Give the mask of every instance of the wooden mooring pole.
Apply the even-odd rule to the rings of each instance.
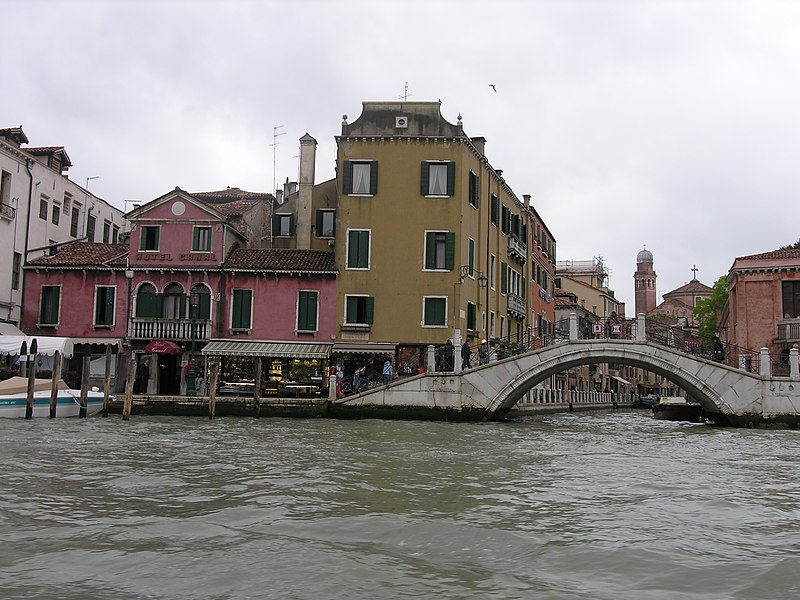
[[[27,356],[27,373],[28,377],[27,386],[27,396],[26,413],[25,418],[30,420],[33,416],[34,400],[35,374],[36,370],[37,340],[33,339],[30,346],[29,353]]]
[[[213,419],[215,415],[215,407],[220,364],[218,357],[211,357],[210,364],[210,372],[209,407],[209,420]]]
[[[79,418],[85,418],[87,415],[87,398],[89,386],[91,355],[87,353],[83,356],[82,373],[81,382],[80,399]]]
[[[253,403],[253,417],[256,418],[260,417],[260,398],[261,392],[262,370],[262,361],[261,357],[255,357],[255,381]]]
[[[108,409],[111,392],[110,387],[110,375],[112,354],[111,351],[111,345],[107,343],[106,347],[104,381],[104,398],[102,412],[102,417],[108,417]]]
[[[59,386],[60,379],[61,379],[62,364],[61,353],[57,349],[54,353],[51,377],[50,403],[49,410],[49,417],[54,418],[56,417]]]
[[[133,387],[136,374],[136,356],[131,348],[129,351],[129,355],[123,405],[122,419],[126,421],[130,418],[132,402]]]

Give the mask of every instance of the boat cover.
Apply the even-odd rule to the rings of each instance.
[[[0,382],[0,395],[23,395],[27,393],[27,389],[28,379],[24,377],[15,376]],[[34,391],[49,391],[51,388],[51,379],[34,379]],[[58,384],[58,389],[71,389],[63,380],[59,380]]]

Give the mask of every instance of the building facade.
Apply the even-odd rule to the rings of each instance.
[[[67,173],[72,164],[63,146],[31,147],[22,127],[0,129],[0,282],[0,321],[21,324],[26,306],[22,303],[26,272],[22,269],[26,262],[55,252],[60,244],[80,240],[95,242],[116,243],[120,235],[127,227],[123,212],[69,179]]]

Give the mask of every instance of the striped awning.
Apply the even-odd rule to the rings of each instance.
[[[244,341],[222,340],[211,340],[201,351],[204,356],[252,356],[286,358],[304,358],[325,359],[330,357],[331,343],[298,343],[274,341]]]
[[[620,383],[624,385],[633,385],[632,383],[628,381],[621,377],[612,375],[611,377]]]
[[[355,354],[384,354],[396,351],[395,344],[389,343],[371,343],[367,342],[357,343],[352,343],[340,342],[334,344],[332,352],[340,354],[354,353]]]

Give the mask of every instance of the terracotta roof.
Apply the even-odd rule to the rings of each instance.
[[[780,250],[781,249],[767,252],[739,257],[735,260],[762,260],[785,259],[800,259],[800,249],[786,249]]]
[[[30,142],[22,130],[21,124],[19,127],[6,128],[0,129],[0,137],[9,138],[13,139],[19,144],[26,144]]]
[[[241,215],[254,205],[254,202],[241,200],[213,205],[214,209],[227,216]]]
[[[28,262],[28,266],[45,267],[85,267],[124,266],[129,248],[127,244],[110,244],[83,242],[74,242],[61,247],[55,255],[34,259]]]
[[[678,288],[664,294],[662,295],[665,299],[671,295],[675,295],[699,292],[710,294],[713,289],[698,280],[694,279]]]
[[[222,190],[203,192],[194,192],[190,194],[202,202],[210,204],[223,204],[236,201],[249,201],[251,204],[259,201],[265,201],[274,200],[274,196],[268,193],[254,192],[229,187],[228,189]]]
[[[308,250],[253,248],[238,248],[231,251],[224,265],[225,270],[248,270],[278,272],[292,272],[337,273],[334,252]]]

